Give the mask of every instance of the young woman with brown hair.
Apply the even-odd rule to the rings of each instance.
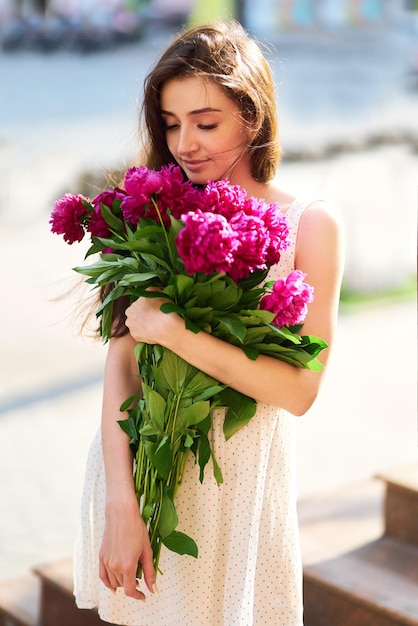
[[[93,444],[88,464],[81,525],[75,560],[76,600],[81,608],[99,607],[101,619],[126,626],[300,626],[303,622],[302,595],[302,572],[298,538],[294,457],[294,416],[305,414],[315,399],[323,376],[262,355],[253,362],[238,348],[203,332],[191,333],[178,315],[160,312],[161,299],[138,298],[126,311],[122,301],[114,324],[119,330],[109,343],[105,374],[101,432]],[[204,25],[184,31],[174,40],[146,78],[143,107],[145,155],[141,163],[155,169],[176,161],[188,179],[199,186],[209,181],[225,179],[244,188],[248,195],[277,203],[287,218],[293,244],[281,255],[280,263],[270,269],[269,279],[277,279],[297,268],[305,273],[316,294],[304,323],[304,333],[322,337],[331,347],[336,324],[342,268],[342,241],[340,224],[324,201],[303,203],[280,187],[275,178],[280,157],[274,85],[269,66],[258,46],[237,23]],[[159,594],[155,593],[155,576],[147,531],[139,511],[134,490],[129,439],[118,424],[121,402],[141,388],[132,348],[139,342],[163,345],[210,376],[255,399],[259,408],[249,424],[226,442],[222,433],[223,411],[214,412],[211,438],[225,481],[218,487],[209,474],[202,485],[191,458],[175,504],[185,533],[196,539],[200,550],[197,560],[163,550],[158,580]],[[136,570],[138,561],[142,564],[145,584],[137,585]],[[325,365],[329,349],[320,357]]]

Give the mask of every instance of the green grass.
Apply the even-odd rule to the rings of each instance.
[[[343,285],[341,290],[340,303],[342,309],[372,304],[389,303],[396,300],[411,300],[417,297],[417,278],[414,274],[403,281],[403,282],[393,287],[384,290],[380,290],[364,292],[358,292],[350,289]]]

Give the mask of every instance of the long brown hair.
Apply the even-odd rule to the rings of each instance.
[[[169,79],[193,76],[203,76],[217,84],[239,107],[242,118],[251,131],[252,141],[248,147],[252,175],[257,181],[267,182],[275,176],[280,157],[280,146],[278,138],[278,122],[273,79],[271,69],[260,48],[237,21],[196,26],[179,34],[167,49],[145,79],[142,112],[144,148],[144,160],[148,167],[156,169],[173,161],[173,157],[167,147],[164,125],[160,113],[160,100],[162,87]]]

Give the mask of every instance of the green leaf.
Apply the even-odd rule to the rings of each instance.
[[[84,275],[95,277],[100,275],[105,267],[108,267],[106,263],[100,260],[90,265],[86,266],[77,266],[73,268],[73,270]]]
[[[185,361],[171,351],[167,349],[164,352],[160,366],[169,387],[175,394],[179,394],[183,387],[191,366]]]
[[[123,232],[124,228],[123,222],[108,208],[105,204],[101,203],[100,208],[103,216],[108,225],[115,231]]]
[[[113,302],[111,302],[106,306],[105,306],[102,312],[102,315],[100,323],[100,334],[106,341],[110,338],[113,320]]]
[[[231,334],[237,338],[242,342],[244,341],[246,330],[244,325],[241,321],[238,316],[226,316],[220,318],[219,322],[221,326],[225,326]]]
[[[167,314],[172,313],[176,313],[183,317],[184,313],[183,308],[173,302],[165,302],[161,305],[160,310],[163,312]]]
[[[266,277],[270,269],[268,268],[264,270],[256,270],[252,273],[250,277],[245,279],[241,279],[239,282],[239,286],[244,290],[250,290],[262,283]]]
[[[172,269],[170,265],[162,259],[155,255],[141,252],[141,256],[146,260],[152,261],[158,265],[159,265],[165,268],[170,274],[172,273]]]
[[[153,460],[153,464],[162,479],[167,480],[171,469],[172,469],[173,456],[169,440],[167,436],[162,438],[162,439],[154,453]]]
[[[192,378],[187,382],[187,386],[184,391],[183,397],[193,397],[204,392],[213,388],[219,385],[217,381],[200,370],[196,370],[196,372]],[[208,394],[207,398],[199,398],[202,399],[206,399],[210,397]]]
[[[185,325],[187,329],[196,334],[202,330],[205,330],[205,328],[203,325],[202,328],[197,324],[189,319],[188,317],[185,317]]]
[[[136,403],[139,397],[138,395],[132,395],[125,400],[120,407],[119,411],[123,412],[129,409],[135,403]]]
[[[175,218],[171,215],[170,216],[171,226],[169,230],[169,235],[171,235],[174,242],[174,240],[177,235],[184,227],[184,222],[180,220]]]
[[[260,322],[266,324],[270,324],[274,318],[275,314],[265,310],[260,310],[244,309],[240,311],[241,321],[247,326],[253,325],[258,326]],[[271,330],[279,330],[277,326],[273,326]]]
[[[140,435],[151,437],[158,435],[161,435],[161,430],[156,427],[155,425],[150,422],[146,422],[145,425],[140,428]]]
[[[210,401],[199,401],[188,406],[188,407],[179,409],[176,425],[176,432],[182,432],[188,428],[197,424],[203,420],[209,415],[210,409]]]
[[[148,459],[153,466],[154,466],[154,456],[158,443],[147,440],[142,440],[142,446],[143,444]]]
[[[196,543],[192,538],[181,532],[177,531],[173,531],[170,535],[162,539],[163,544],[170,550],[181,555],[187,554],[196,558],[198,557],[198,547]]]
[[[129,417],[128,419],[124,420],[118,420],[118,423],[124,432],[134,441],[138,441],[139,438],[135,420],[133,418]]]
[[[179,274],[175,276],[175,280],[177,288],[177,291],[180,296],[185,292],[193,287],[194,281],[194,280],[191,276],[182,274]]]
[[[263,326],[247,328],[245,338],[245,345],[249,346],[253,343],[261,343],[266,335],[270,332],[269,326]]]
[[[117,287],[113,289],[112,289],[104,300],[97,312],[97,315],[100,315],[105,308],[106,308],[108,304],[114,301],[120,297],[124,295],[125,291],[123,287]]]
[[[267,343],[261,343],[254,346],[260,353],[271,356],[294,366],[308,369],[312,371],[320,371],[323,369],[323,365],[307,350],[298,346],[293,347],[292,345],[288,346],[281,345],[274,342]]]
[[[203,483],[204,477],[204,471],[207,464],[211,455],[211,450],[209,441],[206,433],[200,433],[199,443],[198,450],[198,461],[200,469],[199,479],[201,483]]]
[[[184,309],[185,314],[191,319],[199,320],[203,317],[210,320],[213,316],[213,307],[207,306],[208,307],[188,306],[186,302]]]
[[[134,273],[126,274],[123,279],[119,281],[119,286],[127,286],[132,285],[137,286],[141,286],[147,283],[156,278],[158,278],[158,274],[154,272],[143,272],[141,273]]]
[[[207,400],[218,394],[224,389],[226,388],[226,385],[215,385],[211,387],[209,387],[203,391],[199,394],[195,396],[194,401],[197,402],[203,400]]]
[[[255,400],[228,387],[219,394],[221,400],[227,409],[223,429],[226,440],[228,440],[234,434],[247,424],[254,415],[257,407]]]
[[[312,355],[316,356],[324,349],[328,348],[328,344],[322,339],[315,336],[309,335],[305,335],[301,337],[301,343]]]
[[[153,222],[148,225],[143,226],[143,220],[139,225],[137,229],[134,234],[134,239],[149,238],[151,239],[156,238],[160,238],[162,233],[160,226]]]
[[[249,359],[254,360],[259,356],[260,352],[256,348],[248,346],[242,346],[243,351]]]
[[[236,310],[237,304],[242,294],[242,290],[238,288],[235,282],[231,281],[227,282],[225,276],[222,287],[219,291],[213,290],[213,294],[211,299],[212,305],[214,308],[225,312],[232,309]]]
[[[140,342],[136,344],[134,348],[134,355],[135,359],[137,362],[141,360],[141,354],[144,349],[144,343]]]
[[[211,451],[211,455],[213,467],[213,474],[218,486],[223,483],[223,476],[214,454],[212,450]]]
[[[92,238],[93,243],[87,251],[85,255],[86,260],[89,256],[99,253],[103,250],[103,246],[100,242],[96,241],[95,242],[95,238]]]
[[[154,508],[154,506],[150,503],[149,503],[145,505],[142,511],[142,517],[146,523],[148,522],[153,512]]]
[[[162,432],[165,427],[165,415],[167,404],[164,398],[156,391],[143,382],[142,386],[149,420],[154,426]]]
[[[158,525],[158,530],[160,534],[163,539],[168,536],[174,531],[177,526],[178,522],[178,518],[173,501],[166,493],[163,497]]]

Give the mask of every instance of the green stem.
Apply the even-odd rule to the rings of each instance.
[[[158,206],[158,204],[154,198],[151,198],[151,200],[157,213],[165,238],[170,258],[171,266],[174,268],[177,257],[171,247],[166,228],[164,224],[160,210]]]

